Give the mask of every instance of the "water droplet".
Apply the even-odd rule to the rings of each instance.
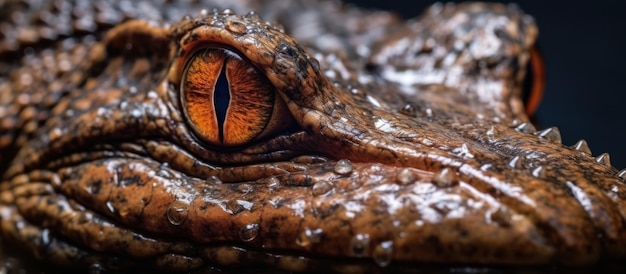
[[[561,136],[560,132],[557,127],[551,127],[549,128],[535,132],[534,134],[551,142],[557,143],[561,143]]]
[[[266,182],[267,187],[271,190],[278,188],[280,185],[280,180],[274,176],[272,176],[268,178]]]
[[[486,131],[486,135],[488,139],[490,142],[494,142],[496,141],[495,134],[495,128],[496,127],[492,126]]]
[[[290,60],[294,59],[298,57],[298,53],[297,49],[293,48],[292,46],[285,43],[280,43],[275,50],[281,57]]]
[[[259,225],[255,223],[251,223],[246,225],[239,230],[239,236],[241,240],[245,242],[249,242],[253,240],[258,236],[259,230]]]
[[[211,26],[220,28],[224,28],[224,22],[221,18],[216,15],[214,15],[210,23]]]
[[[619,189],[617,185],[613,185],[611,189],[612,192],[617,193],[619,192]]]
[[[301,232],[296,240],[296,244],[303,247],[307,247],[315,243],[319,243],[323,234],[323,230],[320,228],[312,229],[308,227],[301,231]]]
[[[159,169],[156,173],[155,175],[159,177],[165,178],[166,179],[171,179],[173,178],[173,174],[167,169]]]
[[[530,123],[524,122],[515,127],[515,130],[519,132],[526,133],[531,133],[536,131],[536,128]]]
[[[595,158],[597,162],[606,166],[611,166],[610,155],[608,153],[604,153]]]
[[[207,184],[211,184],[218,185],[223,183],[221,179],[218,177],[213,175],[208,177],[207,178],[205,181]]]
[[[320,70],[320,66],[319,62],[316,58],[312,57],[308,57],[309,64],[310,64],[312,68],[315,72],[319,72]]]
[[[237,185],[237,190],[241,193],[245,194],[253,192],[253,186],[249,184],[244,183]]]
[[[369,234],[357,234],[352,237],[352,238],[350,242],[350,249],[355,256],[360,257],[364,256],[367,252],[369,248],[370,238]]]
[[[427,108],[426,107],[425,112],[426,117],[431,118],[433,117],[433,112],[431,108]]]
[[[319,181],[313,185],[312,190],[313,195],[318,196],[320,196],[330,192],[330,191],[334,189],[334,185],[331,183],[327,181]]]
[[[587,142],[583,139],[581,139],[574,145],[570,147],[575,150],[583,153],[583,154],[591,156],[592,154]]]
[[[91,274],[101,274],[106,273],[108,272],[106,268],[102,265],[99,263],[93,263],[95,264],[91,264],[88,268],[88,273]]]
[[[211,186],[199,186],[198,189],[198,193],[204,196],[211,196],[215,189],[215,187]]]
[[[176,201],[169,206],[169,207],[166,212],[167,218],[169,222],[173,225],[177,226],[182,224],[186,221],[188,214],[188,205],[184,203]]]
[[[393,258],[393,241],[384,241],[375,247],[373,255],[374,260],[380,267],[384,267],[388,266],[391,262]]]
[[[59,139],[65,135],[64,130],[63,130],[60,128],[53,128],[48,134],[50,141],[54,141]]]
[[[68,117],[72,117],[76,114],[75,113],[73,109],[68,109],[67,111],[66,109],[65,116]]]
[[[366,95],[365,91],[364,91],[361,89],[356,88],[352,88],[351,90],[350,88],[350,92],[355,95],[364,96]]]
[[[258,14],[254,11],[249,11],[245,16],[245,18],[256,20],[259,19],[259,18]]]
[[[487,164],[483,164],[480,168],[481,171],[488,171],[489,169],[493,167],[493,165],[488,163]]]
[[[400,113],[407,116],[411,117],[415,117],[417,116],[416,107],[411,104],[405,104],[399,112]]]
[[[396,180],[399,184],[404,185],[410,184],[416,181],[417,179],[415,175],[410,168],[403,168],[396,176]]]
[[[353,167],[351,163],[348,159],[342,159],[336,162],[334,169],[334,172],[340,175],[346,175],[350,174],[353,170]]]
[[[450,169],[449,168],[445,168],[435,174],[432,180],[433,184],[441,188],[445,188],[454,186],[455,181],[456,177],[455,173]]]
[[[232,199],[225,203],[225,209],[230,213],[234,215],[239,213],[245,210],[251,210],[255,204],[249,201],[234,199]]]
[[[235,15],[235,14],[234,10],[227,8],[223,10],[221,14],[226,15]]]
[[[204,17],[206,17],[209,13],[210,12],[206,9],[201,9],[199,13],[199,16]]]

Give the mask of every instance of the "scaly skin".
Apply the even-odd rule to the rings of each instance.
[[[167,271],[191,271],[209,267],[269,266],[288,271],[374,271],[418,267],[426,263],[527,266],[544,265],[592,265],[604,260],[626,259],[626,187],[623,174],[611,166],[604,154],[594,159],[584,142],[571,148],[561,144],[557,128],[535,132],[524,113],[519,91],[537,31],[532,19],[513,6],[480,3],[434,6],[416,21],[405,22],[385,12],[365,11],[328,2],[258,2],[176,4],[139,2],[128,5],[93,1],[93,7],[69,4],[4,4],[0,48],[0,140],[2,176],[0,187],[0,229],[2,237],[57,265],[95,271],[152,268]],[[299,127],[237,149],[219,149],[200,142],[183,114],[179,88],[186,47],[197,40],[227,45],[243,55],[269,78]]]

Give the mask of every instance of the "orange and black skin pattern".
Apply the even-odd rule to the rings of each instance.
[[[185,4],[174,1],[121,3],[95,0],[45,3],[4,1],[0,11],[0,80],[0,237],[35,260],[52,264],[62,272],[72,269],[84,272],[192,272],[209,270],[361,273],[406,271],[503,270],[590,270],[606,263],[619,265],[626,260],[626,171],[612,167],[608,154],[593,154],[586,141],[563,145],[558,128],[534,129],[521,96],[528,66],[537,65],[534,49],[538,31],[533,19],[513,5],[478,3],[434,5],[414,20],[405,21],[387,12],[365,10],[331,1],[195,1]]]

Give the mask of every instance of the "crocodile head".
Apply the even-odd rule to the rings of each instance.
[[[558,128],[535,131],[524,111],[520,90],[537,31],[532,19],[514,7],[492,4],[435,5],[416,21],[404,22],[387,14],[317,2],[296,4],[312,10],[296,12],[293,7],[257,8],[258,12],[239,15],[229,9],[183,17],[173,7],[158,21],[138,18],[121,22],[100,36],[84,35],[42,45],[34,44],[0,89],[6,96],[2,100],[3,126],[3,150],[10,151],[0,189],[0,228],[2,235],[41,257],[62,265],[82,268],[119,270],[149,266],[163,270],[188,271],[209,266],[232,267],[262,264],[292,271],[332,269],[344,271],[365,271],[373,267],[410,267],[426,263],[496,265],[593,264],[602,259],[626,258],[626,196],[625,173],[612,168],[606,154],[594,158],[584,140],[571,147],[561,144]],[[326,24],[304,25],[306,15]],[[268,18],[283,20],[284,27],[264,21]]]

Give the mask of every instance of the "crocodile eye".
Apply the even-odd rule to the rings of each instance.
[[[523,94],[523,100],[526,107],[526,115],[532,116],[536,111],[541,101],[541,99],[545,90],[546,81],[545,76],[545,69],[542,56],[538,48],[532,48],[530,52],[530,62],[528,65],[526,75],[524,82]]]
[[[277,95],[274,87],[264,75],[246,59],[235,52],[227,49],[216,47],[210,47],[197,50],[187,59],[181,80],[181,99],[184,113],[191,126],[197,135],[208,144],[224,147],[230,147],[241,146],[288,128],[293,124],[293,120],[283,100]]]

